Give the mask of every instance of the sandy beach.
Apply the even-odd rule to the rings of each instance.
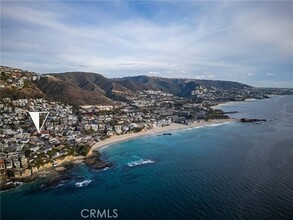
[[[247,99],[244,101],[231,101],[220,103],[211,107],[213,109],[217,109],[221,107],[233,105],[233,106],[238,104],[242,104],[246,102],[253,102],[257,100],[255,99]]]
[[[142,131],[137,133],[132,133],[121,135],[116,135],[104,140],[100,141],[93,145],[92,150],[98,150],[109,145],[120,142],[139,137],[141,136],[158,134],[167,132],[171,131],[184,129],[201,127],[205,126],[221,124],[226,123],[233,122],[236,120],[234,119],[220,119],[218,120],[212,120],[206,121],[194,122],[188,125],[179,124],[177,123],[173,123],[169,126],[159,127],[155,127],[151,129]]]

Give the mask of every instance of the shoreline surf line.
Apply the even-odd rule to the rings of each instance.
[[[173,123],[169,126],[159,127],[155,127],[151,129],[142,131],[137,133],[132,133],[121,135],[116,135],[96,143],[92,146],[92,150],[95,151],[101,150],[106,148],[114,144],[126,141],[140,137],[145,136],[152,135],[156,135],[167,132],[181,130],[193,128],[198,128],[207,127],[213,125],[219,125],[237,121],[237,119],[233,119],[229,118],[231,119],[221,119],[206,121],[194,122],[188,125]]]

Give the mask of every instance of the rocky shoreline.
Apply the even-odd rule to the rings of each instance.
[[[99,151],[93,151],[92,155],[85,158],[84,163],[93,170],[99,170],[107,168],[111,168],[112,166],[113,165],[109,162],[102,160]]]
[[[11,177],[7,180],[1,181],[0,186],[0,191],[4,191],[18,187],[24,183],[28,183],[40,180],[43,182],[40,189],[45,189],[57,186],[63,181],[67,181],[73,178],[69,173],[70,169],[79,164],[83,163],[88,166],[92,170],[100,170],[114,166],[112,163],[105,161],[101,159],[101,154],[97,151],[91,151],[89,155],[82,160],[78,159],[74,161],[67,161],[56,167],[53,167],[44,171],[41,171],[29,176],[23,177]]]

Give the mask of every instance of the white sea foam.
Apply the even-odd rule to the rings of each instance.
[[[61,183],[56,186],[50,188],[54,189],[58,188],[65,185]]]
[[[225,122],[217,124],[212,124],[206,126],[212,127],[216,127],[219,126],[230,123],[231,122]]]
[[[19,186],[23,184],[23,183],[24,182],[17,181],[13,183],[17,186]]]
[[[105,145],[99,148],[99,151],[102,151],[110,146],[108,143],[107,145]]]
[[[197,129],[203,128],[205,126],[201,125],[203,126],[191,127],[192,130]]]
[[[150,163],[154,163],[155,161],[149,159],[147,160],[142,159],[134,161],[133,161],[126,164],[130,167],[137,166]]]
[[[83,180],[85,181],[75,183],[75,186],[79,187],[77,188],[83,187],[88,185],[93,181],[91,180]]]

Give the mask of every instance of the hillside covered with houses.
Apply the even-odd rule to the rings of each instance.
[[[0,176],[2,185],[14,183],[24,178],[31,177],[41,171],[46,170],[56,169],[66,162],[87,157],[92,154],[91,148],[94,144],[110,137],[143,131],[157,127],[169,126],[173,123],[187,124],[204,120],[229,118],[221,111],[211,107],[221,102],[235,100],[244,100],[248,98],[266,98],[269,94],[290,93],[290,90],[261,90],[256,88],[243,86],[243,88],[218,88],[214,86],[206,87],[200,84],[192,90],[190,95],[185,97],[159,90],[132,90],[104,79],[103,83],[97,82],[93,85],[96,90],[98,85],[102,88],[99,92],[104,94],[104,98],[109,100],[105,103],[92,103],[95,97],[88,103],[84,104],[59,100],[45,93],[43,88],[38,87],[39,81],[45,78],[52,81],[57,80],[58,84],[62,85],[58,77],[50,75],[42,75],[9,67],[1,67],[0,130]],[[28,112],[48,112],[48,116],[41,131],[37,131]],[[91,89],[86,83],[87,76],[80,87],[87,91]],[[71,79],[71,84],[65,83],[69,88],[75,80]],[[99,93],[85,93],[93,96]],[[86,96],[81,98],[86,102]],[[59,96],[64,95],[59,92]]]

